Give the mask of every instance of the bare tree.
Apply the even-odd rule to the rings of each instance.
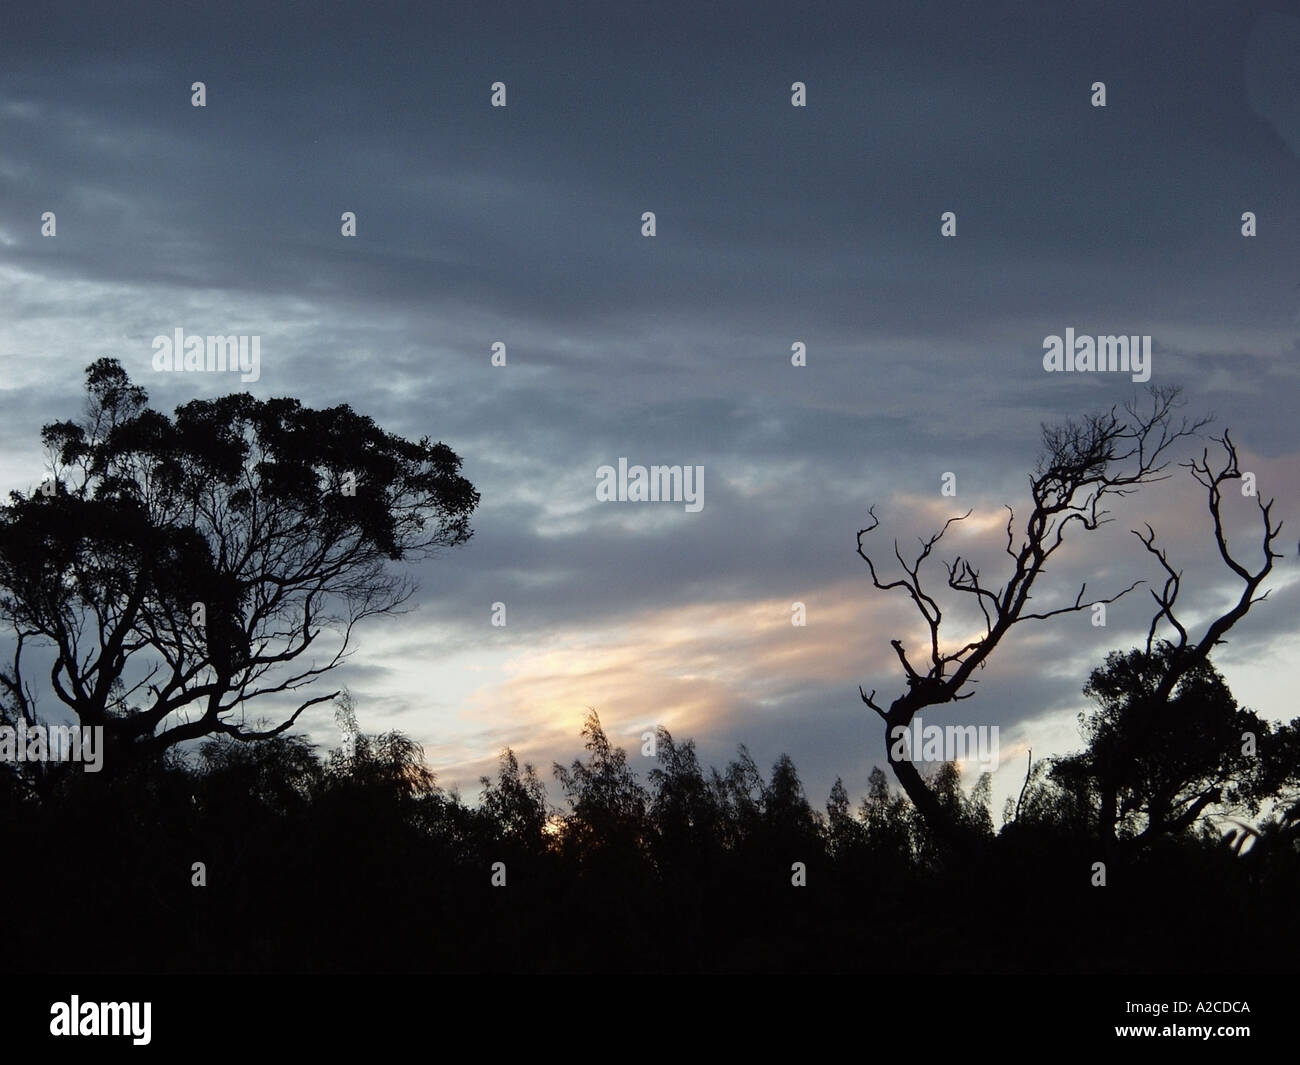
[[[947,589],[973,599],[984,619],[985,634],[958,646],[945,646],[940,636],[944,610],[923,583],[922,568],[949,528],[972,513],[952,517],[922,544],[909,563],[895,540],[893,553],[902,573],[893,579],[883,579],[863,540],[880,525],[871,507],[871,524],[858,532],[857,550],[869,568],[874,587],[883,591],[900,590],[908,597],[928,628],[928,646],[919,654],[909,652],[898,638],[890,641],[902,667],[908,688],[885,708],[876,701],[876,692],[860,689],[861,699],[883,719],[889,764],[911,801],[943,840],[960,849],[968,842],[966,832],[939,800],[895,736],[926,706],[970,698],[973,676],[1014,625],[1113,603],[1143,583],[1139,580],[1104,598],[1086,599],[1086,582],[1067,605],[1043,611],[1030,610],[1031,593],[1072,526],[1091,531],[1110,521],[1108,501],[1134,493],[1140,486],[1166,479],[1171,449],[1180,439],[1196,434],[1207,422],[1174,417],[1181,404],[1178,388],[1151,388],[1145,406],[1133,403],[1042,429],[1042,453],[1030,480],[1031,512],[1018,529],[1014,509],[1008,505],[1005,554],[1010,558],[1010,573],[999,587],[988,586],[971,562],[958,556],[945,565]]]

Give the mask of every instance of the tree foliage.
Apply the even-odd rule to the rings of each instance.
[[[0,676],[5,701],[31,724],[37,721],[36,693],[24,668],[48,671],[51,692],[83,725],[104,727],[111,748],[110,769],[133,753],[155,754],[179,742],[219,734],[243,741],[281,735],[307,707],[334,698],[336,691],[285,702],[343,661],[359,621],[401,608],[414,586],[389,564],[418,559],[467,541],[478,494],[460,472],[460,458],[443,443],[404,441],[344,405],[316,411],[293,399],[260,400],[242,393],[187,402],[170,418],[148,407],[148,397],[114,359],[103,358],[87,368],[87,408],[82,418],[48,424],[42,434],[51,469],[46,483],[0,508],[0,619],[13,630],[17,654]],[[269,728],[247,722],[250,703],[273,707],[284,719]]]

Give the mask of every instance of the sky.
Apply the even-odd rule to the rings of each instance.
[[[1297,577],[1300,330],[1300,4],[1256,1],[1048,4],[1024,3],[171,4],[53,5],[6,16],[0,66],[0,491],[29,490],[43,477],[40,426],[80,410],[85,366],[115,356],[160,410],[238,389],[324,407],[347,403],[395,434],[447,442],[482,495],[469,544],[411,569],[421,584],[408,613],[360,628],[355,655],[326,683],[351,690],[365,731],[403,730],[420,742],[440,782],[472,800],[506,745],[538,767],[558,803],[551,762],[574,759],[589,706],[642,773],[641,733],[662,724],[720,768],[743,742],[763,768],[788,752],[817,806],[838,775],[855,798],[886,754],[881,722],[859,700],[859,684],[889,700],[904,688],[890,638],[916,647],[922,633],[905,599],[873,589],[855,542],[874,504],[883,559],[970,508],[943,543],[981,563],[985,585],[999,583],[1004,503],[1023,513],[1041,425],[1126,402],[1142,390],[1127,373],[1046,373],[1043,339],[1056,333],[1151,336],[1151,385],[1181,385],[1190,416],[1215,415],[1286,527],[1270,591],[1214,657],[1240,702],[1273,720],[1295,717]],[[1109,650],[1143,642],[1153,607],[1145,586],[1110,607],[1104,628],[1082,613],[1016,628],[979,675],[975,698],[923,713],[926,722],[1000,728],[995,814],[1023,778],[1025,759],[1079,749],[1083,683]],[[1041,607],[1161,575],[1129,530],[1149,520],[1184,575],[1183,617],[1203,621],[1235,599],[1235,579],[1216,557],[1203,491],[1175,464],[1171,478],[1117,505],[1114,523],[1069,542],[1039,588]],[[152,339],[182,329],[189,335],[259,335],[260,377],[155,371]],[[598,468],[628,463],[703,466],[703,506],[597,500]],[[1229,503],[1229,530],[1247,562],[1259,557],[1253,499]],[[330,711],[318,708],[302,721],[316,743],[340,742]]]

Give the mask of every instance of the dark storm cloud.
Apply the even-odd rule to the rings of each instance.
[[[1233,282],[1238,296],[1215,309],[1240,322],[1279,308],[1299,281],[1281,233],[1294,221],[1289,161],[1245,96],[1241,59],[1222,45],[1235,32],[1239,46],[1253,23],[1243,4],[1186,13],[1179,4],[1114,18],[1030,20],[1016,7],[912,15],[778,4],[697,10],[686,4],[612,15],[594,6],[516,14],[508,23],[400,9],[293,16],[256,7],[140,19],[107,11],[26,27],[6,44],[11,102],[30,110],[5,115],[7,154],[27,168],[9,191],[7,227],[25,235],[36,203],[71,199],[71,224],[89,230],[74,253],[77,269],[111,277],[277,290],[367,303],[491,308],[544,329],[600,323],[614,332],[647,316],[784,325],[795,306],[831,340],[860,339],[864,330],[956,339],[1010,314],[1158,312],[1150,297],[1183,298]],[[1236,208],[1244,197],[1267,217],[1248,279],[1233,256]],[[335,229],[341,209],[359,210],[364,240],[342,253]],[[916,240],[948,208],[959,211],[960,241]],[[513,86],[511,107],[484,115],[488,82],[500,77]],[[642,209],[658,210],[662,236],[654,243],[632,240]],[[807,79],[815,106],[804,112],[785,106],[793,78]],[[1086,106],[1091,81],[1108,79],[1113,99],[1104,113]],[[53,254],[29,235],[14,258],[53,265]],[[189,83],[207,81],[212,104],[202,113],[188,106]]]

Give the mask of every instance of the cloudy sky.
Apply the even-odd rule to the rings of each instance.
[[[660,723],[720,765],[744,742],[763,767],[788,751],[818,805],[838,774],[856,795],[885,751],[879,722],[858,699],[858,683],[892,698],[902,687],[889,639],[919,640],[908,604],[872,589],[854,539],[875,503],[884,554],[973,507],[950,546],[999,575],[1003,502],[1022,507],[1041,423],[1124,402],[1140,388],[1125,373],[1051,374],[1042,369],[1043,337],[1062,333],[1151,335],[1153,384],[1183,386],[1191,415],[1215,414],[1287,526],[1272,591],[1215,658],[1240,700],[1270,718],[1295,716],[1297,577],[1300,323],[1300,14],[1290,1],[1144,4],[908,3],[65,5],[6,17],[0,65],[0,490],[29,489],[42,478],[39,426],[79,411],[84,367],[101,355],[117,356],[160,409],[234,389],[356,407],[393,432],[448,442],[483,495],[470,544],[420,568],[413,613],[360,630],[358,652],[340,672],[368,732],[400,727],[422,742],[439,779],[472,797],[504,745],[544,768],[577,755],[587,706],[627,748]],[[924,716],[1001,727],[1000,797],[1017,787],[1028,746],[1037,756],[1077,748],[1083,681],[1108,650],[1142,641],[1151,601],[1142,589],[1111,608],[1105,629],[1079,614],[1017,629],[980,676],[977,698]],[[1184,576],[1184,617],[1196,622],[1237,594],[1213,547],[1202,490],[1177,468],[1175,477],[1126,501],[1112,526],[1069,544],[1041,590],[1041,610],[1085,581],[1101,595],[1159,572],[1127,529],[1149,519]],[[153,371],[151,339],[175,331],[261,336],[261,379]],[[629,462],[704,466],[704,505],[597,502],[596,469]],[[1230,508],[1245,558],[1257,558],[1251,499]],[[322,744],[339,741],[329,710],[318,710],[307,731]],[[340,235],[342,212],[356,212],[357,237]],[[939,495],[943,473],[956,474],[957,498]],[[956,213],[957,236],[940,236],[943,212]],[[492,83],[505,83],[507,107],[491,107]],[[506,603],[507,626],[491,626],[492,603]],[[791,106],[793,82],[805,82],[807,107]],[[491,365],[493,342],[507,344],[507,366]],[[1258,235],[1241,235],[1244,211],[1256,213]],[[807,626],[791,625],[792,603],[806,604]],[[807,366],[791,366],[793,343],[806,344]],[[45,211],[56,213],[57,236],[40,234]],[[205,83],[206,107],[191,106],[193,82]]]

